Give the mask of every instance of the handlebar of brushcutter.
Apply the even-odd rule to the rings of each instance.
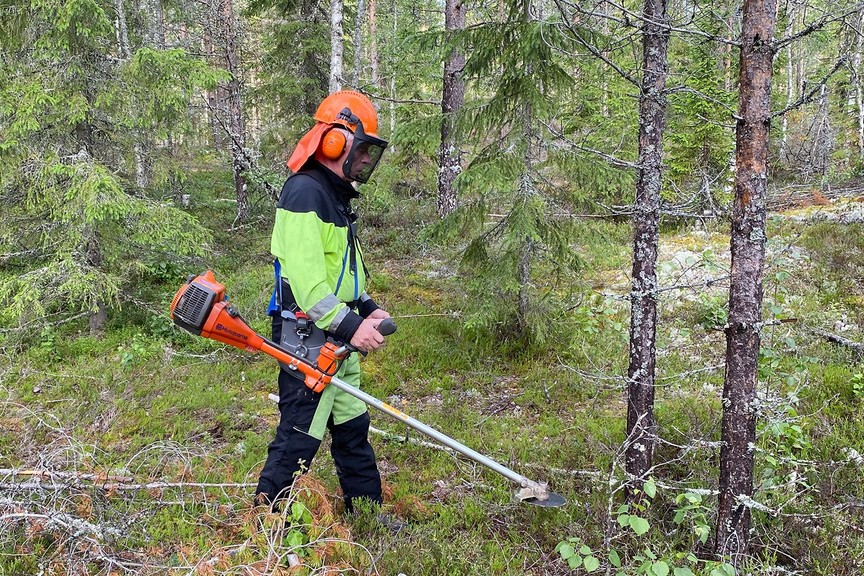
[[[387,336],[396,332],[397,328],[395,321],[391,318],[387,317],[381,321],[376,328],[381,335]],[[337,355],[340,355],[348,353],[357,352],[364,356],[367,356],[367,351],[360,350],[349,343],[346,343],[337,350]]]

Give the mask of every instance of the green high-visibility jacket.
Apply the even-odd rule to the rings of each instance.
[[[299,172],[288,179],[283,187],[277,207],[270,252],[277,258],[281,276],[291,289],[282,291],[282,305],[287,308],[294,303],[320,328],[329,331],[341,341],[349,342],[365,316],[378,307],[366,292],[366,275],[362,252],[353,227],[354,215],[349,201],[358,195],[352,186],[315,161],[311,159]],[[331,414],[337,426],[366,412],[365,403],[329,385],[322,394],[313,422],[307,433],[317,438],[323,438],[327,420]],[[359,359],[353,353],[341,366],[336,376],[355,386],[359,386]]]

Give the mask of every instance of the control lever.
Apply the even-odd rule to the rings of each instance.
[[[383,336],[391,335],[397,331],[397,327],[395,321],[391,318],[385,318],[378,324],[377,329]],[[337,350],[337,356],[352,352],[358,352],[364,357],[367,355],[367,351],[362,351],[347,343]]]

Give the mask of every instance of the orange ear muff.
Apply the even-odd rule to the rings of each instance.
[[[331,129],[323,136],[320,147],[322,154],[327,158],[331,160],[335,160],[341,157],[345,148],[347,140],[346,136],[339,130],[335,129]]]

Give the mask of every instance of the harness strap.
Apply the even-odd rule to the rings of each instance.
[[[354,297],[352,301],[346,303],[352,310],[356,310],[361,296],[359,289],[359,279],[357,263],[357,253],[359,249],[359,238],[356,232],[355,223],[357,216],[348,203],[342,202],[337,199],[337,210],[348,220],[347,233],[347,243],[341,269],[333,295],[338,294],[344,277],[346,266],[354,276]],[[274,261],[274,290],[269,304],[267,313],[271,316],[279,315],[284,306],[281,268],[278,257]],[[325,190],[329,190],[330,186],[317,171],[311,171],[306,174],[314,179]],[[364,276],[368,279],[369,273],[365,261],[362,261]],[[297,305],[292,293],[292,304]]]

